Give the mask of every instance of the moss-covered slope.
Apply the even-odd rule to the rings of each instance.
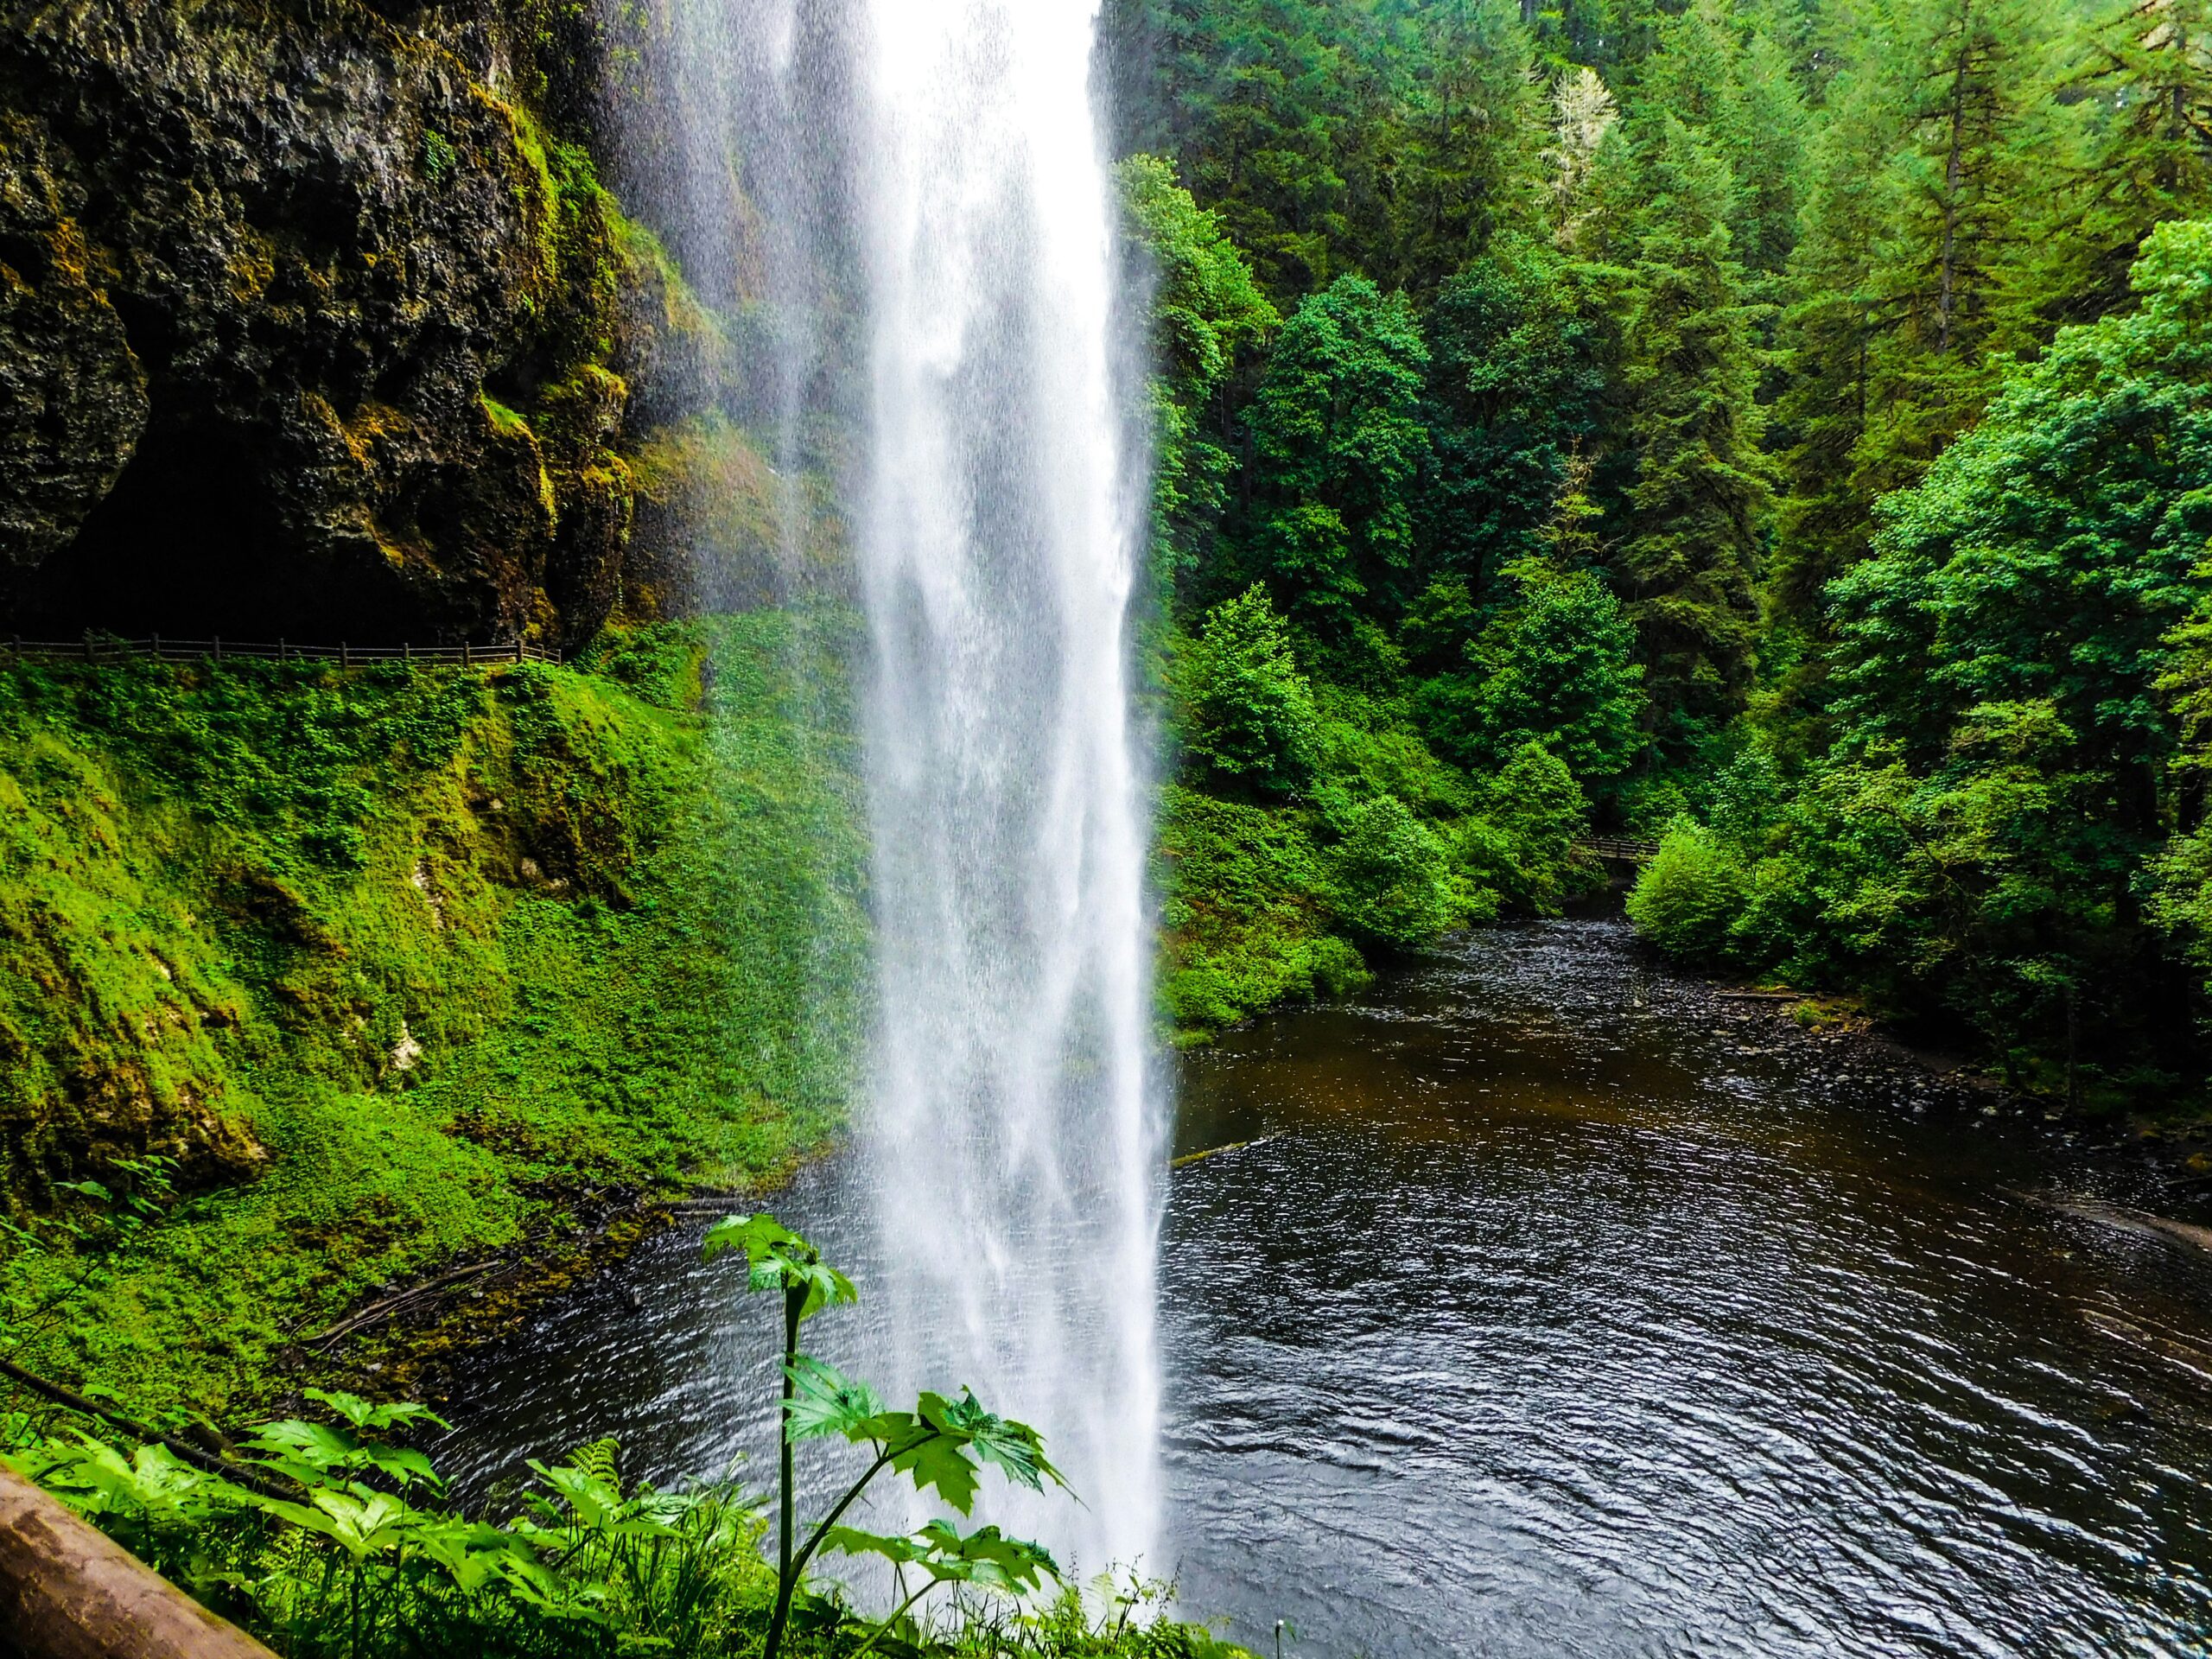
[[[741,1179],[777,1167],[835,1126],[845,1094],[865,974],[861,820],[841,690],[851,622],[840,613],[772,612],[613,637],[581,668],[344,672],[314,666],[14,666],[0,671],[0,1114],[10,1201],[21,1218],[53,1211],[52,1182],[146,1150],[179,1159],[188,1195],[16,1357],[153,1400],[186,1395],[212,1408],[267,1385],[267,1358],[293,1327],[444,1254],[509,1243],[594,1187]],[[67,1252],[18,1265],[18,1318],[78,1269]]]

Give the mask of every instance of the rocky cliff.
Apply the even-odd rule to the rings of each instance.
[[[0,0],[0,633],[71,637],[82,629],[357,640],[533,639],[559,647],[588,638],[620,600],[636,490],[626,440],[633,384],[708,334],[653,240],[628,224],[598,178],[590,130],[596,31],[578,0]]]

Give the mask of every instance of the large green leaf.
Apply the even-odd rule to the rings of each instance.
[[[834,1529],[824,1537],[824,1548],[849,1555],[874,1554],[903,1567],[918,1567],[937,1582],[970,1584],[1013,1594],[1023,1594],[1037,1589],[1046,1577],[1057,1580],[1060,1571],[1050,1554],[1036,1544],[1004,1536],[995,1524],[964,1535],[946,1521],[933,1520],[911,1535],[879,1535],[849,1528]]]
[[[442,1491],[444,1484],[426,1455],[419,1452],[364,1440],[344,1427],[289,1420],[264,1425],[242,1444],[245,1450],[259,1454],[256,1460],[261,1465],[312,1489],[336,1473],[369,1470],[379,1471],[405,1489],[419,1484]]]
[[[1065,1488],[1065,1479],[1045,1456],[1041,1437],[1029,1425],[1001,1417],[985,1408],[970,1392],[964,1390],[959,1401],[948,1402],[934,1395],[923,1395],[923,1414],[951,1433],[963,1436],[977,1457],[999,1467],[1009,1478],[1033,1490],[1041,1491],[1046,1479]]]
[[[873,1432],[884,1414],[883,1403],[867,1383],[851,1379],[824,1363],[802,1353],[788,1369],[794,1387],[787,1419],[791,1438],[796,1440],[841,1434],[855,1442],[881,1438]]]
[[[823,1261],[819,1250],[766,1212],[727,1217],[709,1227],[702,1247],[704,1259],[710,1262],[726,1254],[742,1251],[748,1263],[749,1291],[781,1291],[804,1286],[807,1294],[800,1315],[803,1320],[829,1307],[857,1302],[857,1293],[849,1279]]]
[[[979,1484],[977,1465],[967,1455],[965,1438],[928,1421],[925,1415],[910,1416],[905,1414],[886,1414],[880,1421],[899,1426],[885,1447],[891,1453],[891,1468],[910,1478],[918,1493],[935,1486],[946,1502],[963,1515],[970,1512]],[[924,1395],[925,1406],[937,1396]]]
[[[304,1391],[306,1397],[326,1405],[359,1431],[375,1432],[425,1422],[449,1431],[453,1426],[426,1406],[410,1402],[374,1403],[348,1393],[310,1388]]]

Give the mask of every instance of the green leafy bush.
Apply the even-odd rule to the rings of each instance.
[[[1594,571],[1559,572],[1541,559],[1521,560],[1502,574],[1509,599],[1465,647],[1464,670],[1425,681],[1419,695],[1427,729],[1440,750],[1478,772],[1502,766],[1527,742],[1541,742],[1586,785],[1624,772],[1644,746],[1643,668],[1633,661],[1637,637],[1618,601]]]
[[[1522,744],[1497,773],[1482,783],[1478,815],[1464,823],[1458,836],[1458,863],[1478,888],[1495,893],[1502,905],[1526,914],[1555,915],[1566,897],[1599,879],[1591,867],[1577,859],[1574,842],[1586,830],[1588,808],[1581,790],[1566,764],[1535,741]]]
[[[1628,913],[1638,933],[1670,956],[1693,963],[1717,965],[1730,955],[1732,930],[1749,899],[1748,876],[1738,857],[1697,821],[1681,817],[1669,828],[1655,856],[1643,869],[1626,901]]]
[[[1315,839],[1316,818],[1311,811],[1226,800],[1183,787],[1164,791],[1155,854],[1155,880],[1164,893],[1165,956],[1160,987],[1162,1005],[1184,1041],[1199,1040],[1261,1007],[1344,993],[1366,982],[1367,971],[1357,947],[1334,932],[1328,874]]]
[[[1342,919],[1363,936],[1389,946],[1411,947],[1433,940],[1462,917],[1463,906],[1453,880],[1449,856],[1440,837],[1395,797],[1382,796],[1353,806],[1332,863],[1337,907]]]
[[[1298,670],[1286,625],[1274,609],[1263,588],[1256,584],[1209,612],[1198,639],[1188,647],[1184,668],[1182,737],[1186,752],[1217,779],[1231,786],[1279,798],[1293,794],[1310,778],[1314,759],[1316,718],[1311,688]]]

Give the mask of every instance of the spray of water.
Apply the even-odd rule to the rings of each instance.
[[[1148,1056],[1142,817],[1125,672],[1137,514],[1114,372],[1114,274],[1107,186],[1089,86],[1097,0],[675,0],[667,11],[675,81],[637,109],[639,173],[662,181],[658,210],[695,283],[741,326],[753,402],[742,413],[785,483],[784,545],[764,556],[787,578],[821,536],[799,519],[802,479],[828,480],[873,647],[863,676],[862,725],[873,836],[879,1014],[861,1136],[872,1243],[863,1288],[885,1325],[849,1356],[889,1389],[969,1385],[994,1408],[1037,1424],[1083,1499],[994,1513],[1096,1568],[1157,1560],[1159,1389],[1153,1324],[1159,1124]]]
[[[869,11],[864,243],[870,305],[872,445],[861,543],[865,599],[876,652],[866,731],[875,842],[881,1027],[869,1153],[902,1381],[961,1380],[1045,1428],[1089,1507],[1048,1526],[1100,1567],[1150,1551],[1158,1509],[1154,1288],[1155,1131],[1148,1092],[1141,821],[1125,680],[1134,528],[1112,378],[1109,209],[1087,86],[1095,16],[1087,0],[875,0]]]

